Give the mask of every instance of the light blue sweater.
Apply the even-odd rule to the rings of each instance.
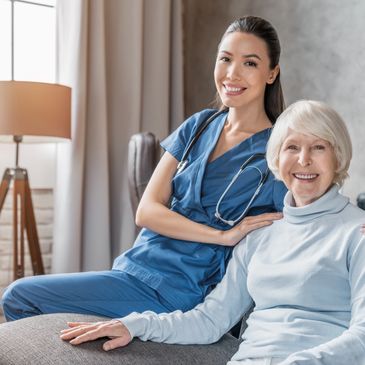
[[[279,365],[365,365],[365,239],[360,230],[360,225],[365,222],[365,212],[350,204],[347,198],[338,193],[338,187],[334,186],[323,196],[312,204],[300,208],[289,205],[292,199],[290,192],[285,196],[284,218],[268,227],[253,232],[235,248],[224,279],[206,298],[204,302],[186,313],[180,311],[157,315],[151,312],[141,314],[133,313],[121,320],[127,327],[133,337],[160,342],[187,344],[205,344],[215,342],[238,321],[254,302],[256,307],[247,322],[248,327],[242,337],[243,341],[232,360],[239,361],[246,358],[267,357],[282,357],[286,359]]]

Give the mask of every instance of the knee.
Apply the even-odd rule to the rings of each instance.
[[[3,309],[4,315],[7,320],[12,320],[20,318],[19,312],[20,314],[24,308],[26,301],[27,295],[30,291],[30,283],[24,278],[17,280],[8,286],[3,294],[1,302]]]

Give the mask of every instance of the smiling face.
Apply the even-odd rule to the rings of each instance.
[[[296,206],[300,207],[311,203],[319,198],[326,193],[333,183],[337,166],[337,160],[332,146],[326,141],[315,136],[299,133],[289,129],[288,134],[282,145],[279,154],[279,174],[287,187],[292,193]]]
[[[274,82],[279,70],[278,65],[274,69],[270,69],[270,62],[265,41],[251,34],[239,32],[235,32],[226,34],[221,43],[218,52],[214,73],[216,88],[224,105],[231,108],[241,108],[254,103],[259,103],[264,108],[264,97],[266,85]]]

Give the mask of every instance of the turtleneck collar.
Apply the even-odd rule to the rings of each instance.
[[[292,193],[288,191],[284,199],[284,210],[283,208],[284,219],[290,223],[298,224],[306,222],[310,220],[315,219],[324,215],[337,213],[343,210],[345,206],[349,203],[349,198],[345,197],[339,193],[339,185],[333,185],[328,192],[312,203],[301,207],[297,207],[293,206],[293,198]]]

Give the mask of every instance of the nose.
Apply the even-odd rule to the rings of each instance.
[[[227,72],[227,77],[232,80],[240,80],[241,78],[239,67],[239,66],[237,63],[233,62],[229,65]]]
[[[312,162],[311,159],[310,153],[304,149],[302,150],[301,150],[299,155],[298,158],[298,163],[303,167],[311,165]]]

